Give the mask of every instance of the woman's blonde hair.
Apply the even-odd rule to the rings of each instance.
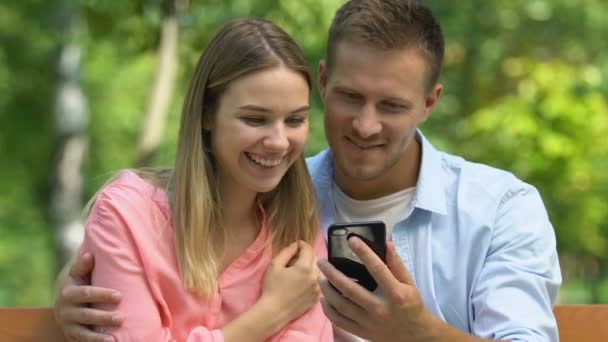
[[[228,242],[228,232],[221,226],[223,209],[229,207],[231,203],[223,203],[218,190],[218,176],[213,156],[209,151],[210,132],[203,129],[203,124],[211,122],[218,108],[220,98],[231,82],[249,73],[279,66],[284,66],[301,74],[312,89],[312,78],[309,65],[303,52],[288,34],[271,22],[255,19],[235,19],[224,25],[211,41],[197,63],[184,103],[173,174],[169,181],[169,196],[173,214],[177,253],[181,274],[187,287],[202,295],[210,295],[216,292],[220,263]],[[279,249],[296,240],[302,240],[312,243],[319,228],[318,216],[313,188],[304,158],[300,156],[283,177],[276,189],[268,193],[259,194],[258,200],[266,214],[266,221],[271,230],[273,247]]]

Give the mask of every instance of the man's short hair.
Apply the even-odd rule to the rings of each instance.
[[[361,43],[371,47],[383,50],[403,49],[412,47],[419,48],[428,63],[428,89],[432,88],[438,81],[444,59],[444,37],[439,23],[428,7],[414,0],[350,0],[337,11],[330,27],[327,48],[327,66],[329,71],[334,60],[336,48],[340,42]]]

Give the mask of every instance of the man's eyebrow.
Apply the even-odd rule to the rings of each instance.
[[[341,85],[337,85],[333,88],[337,91],[340,92],[357,93],[357,91],[353,89],[348,87],[348,86]]]
[[[248,105],[245,105],[238,107],[239,109],[253,111],[263,113],[270,113],[273,111],[269,109],[261,106],[255,105],[250,105],[252,104]],[[290,114],[294,114],[310,110],[310,106],[309,105],[305,105],[290,111]]]

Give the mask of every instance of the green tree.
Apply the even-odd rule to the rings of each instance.
[[[507,169],[540,189],[556,230],[566,280],[591,280],[591,295],[580,300],[608,301],[608,291],[601,297],[602,277],[607,278],[608,258],[608,179],[607,100],[608,96],[608,24],[604,17],[608,10],[608,2],[601,0],[471,0],[453,1],[425,0],[440,18],[447,38],[446,61],[442,81],[446,86],[439,105],[423,129],[435,145],[474,160]],[[182,101],[195,61],[221,23],[235,16],[258,16],[277,22],[303,46],[314,68],[324,55],[327,27],[342,0],[273,1],[269,0],[198,1],[176,0],[79,0],[67,1],[80,18],[81,30],[71,39],[81,47],[80,83],[88,101],[89,122],[86,131],[90,145],[84,163],[83,199],[88,199],[115,171],[141,163],[139,143],[148,111],[158,109],[151,90],[163,63],[159,55],[165,25],[174,7],[178,26],[177,63],[173,95],[168,99],[162,139],[144,164],[168,166],[172,163]],[[50,213],[54,152],[61,142],[56,137],[55,98],[61,78],[56,69],[63,35],[56,15],[60,0],[48,1],[14,1],[0,4],[0,150],[3,160],[0,177],[0,305],[41,305],[50,303],[57,266],[53,227]],[[321,102],[315,94],[311,119],[312,133],[307,151],[310,155],[325,147]]]

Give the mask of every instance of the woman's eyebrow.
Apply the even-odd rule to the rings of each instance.
[[[268,113],[266,112],[271,112],[271,110],[267,108],[255,105],[248,104],[250,105],[243,105],[237,108],[252,111],[263,112]]]
[[[290,112],[292,114],[294,114],[310,110],[310,106],[309,105],[305,105],[305,106],[300,107]]]
[[[243,105],[238,107],[239,109],[252,111],[264,113],[270,113],[273,111],[268,108],[256,105],[250,104],[246,105]],[[300,113],[301,112],[310,110],[310,106],[309,105],[305,105],[290,111],[290,114]]]

